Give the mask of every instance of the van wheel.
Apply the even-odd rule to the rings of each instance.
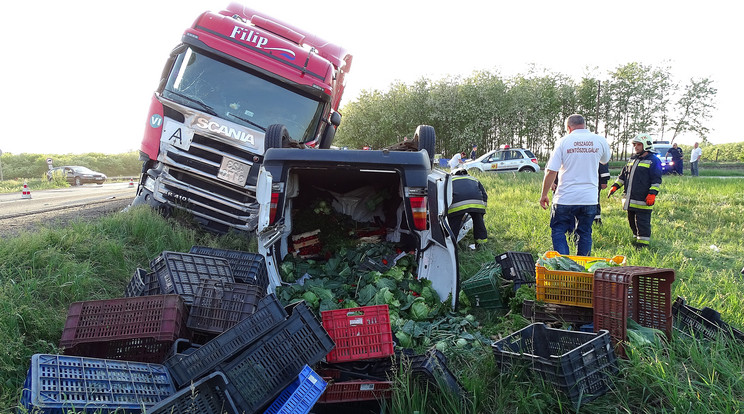
[[[471,168],[467,170],[468,174],[472,176],[478,174],[482,173],[483,171],[477,168]]]
[[[265,150],[272,148],[280,148],[284,147],[284,144],[289,142],[290,138],[287,128],[282,124],[272,124],[267,128],[265,136],[265,143],[264,141]]]
[[[418,140],[418,150],[426,150],[432,167],[434,166],[434,161],[436,138],[435,131],[433,127],[428,125],[419,125],[416,130],[414,134],[414,140]]]
[[[536,171],[533,168],[529,167],[524,167],[520,169],[519,172],[524,172],[533,173]]]

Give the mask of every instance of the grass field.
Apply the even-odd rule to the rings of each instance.
[[[253,249],[246,240],[233,236],[215,237],[183,225],[183,220],[166,220],[141,207],[89,223],[77,223],[67,227],[49,229],[0,241],[0,344],[0,412],[10,412],[17,403],[32,353],[55,353],[70,302],[120,297],[136,267],[148,268],[149,261],[165,250],[186,251],[194,244],[236,249]],[[723,320],[738,328],[744,327],[744,310],[741,305],[744,289],[740,272],[744,262],[744,183],[741,178],[665,177],[652,219],[653,231],[651,248],[637,252],[632,246],[631,233],[617,193],[613,199],[602,199],[603,224],[595,227],[593,256],[625,255],[629,264],[675,269],[676,275],[671,297],[682,296],[694,307],[708,306],[721,312]],[[581,412],[594,413],[620,412],[733,413],[744,411],[744,344],[728,341],[700,342],[676,336],[668,345],[630,348],[630,359],[621,361],[614,390],[581,408]],[[499,374],[489,347],[464,352],[450,350],[448,364],[470,393],[465,400],[409,385],[405,375],[395,379],[396,393],[386,413],[457,413],[574,412],[572,405],[561,393],[524,372]],[[489,233],[488,250],[462,251],[460,258],[462,278],[468,278],[495,255],[504,251],[525,251],[537,256],[551,249],[548,211],[542,210],[538,203],[542,174],[502,174],[479,176],[490,195],[486,222]],[[504,336],[528,324],[519,315],[476,312],[485,332],[495,337]]]

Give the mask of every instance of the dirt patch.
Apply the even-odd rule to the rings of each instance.
[[[134,197],[128,198],[119,198],[108,201],[66,208],[58,210],[25,215],[6,219],[0,219],[0,237],[4,238],[16,236],[24,233],[37,231],[40,229],[58,227],[64,226],[71,222],[80,220],[87,221],[120,211],[130,204]]]

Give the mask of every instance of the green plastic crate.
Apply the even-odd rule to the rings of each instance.
[[[483,265],[479,271],[472,277],[462,283],[462,288],[470,301],[472,306],[485,309],[506,309],[508,306],[508,298],[505,298],[502,292],[512,289],[512,282],[501,278],[501,266],[497,263],[491,262]]]

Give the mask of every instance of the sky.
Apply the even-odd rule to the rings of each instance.
[[[406,0],[315,2],[292,0],[247,0],[242,3],[344,47],[354,56],[342,105],[355,100],[362,90],[387,90],[392,82],[412,83],[422,77],[437,80],[449,76],[468,76],[478,70],[491,70],[505,77],[527,73],[531,65],[579,80],[585,73],[601,77],[619,66],[632,62],[658,67],[669,66],[674,80],[685,85],[691,78],[710,78],[718,91],[715,110],[710,121],[710,143],[744,142],[740,121],[744,91],[739,44],[744,37],[737,2],[713,0],[703,3],[657,0],[595,1],[527,0],[515,2],[462,0],[458,2]],[[117,3],[88,0],[42,0],[31,2],[13,1],[3,7],[4,21],[0,28],[3,41],[1,112],[4,116],[4,132],[0,137],[0,150],[11,153],[72,154],[95,152],[115,154],[138,149],[147,119],[149,103],[170,50],[179,43],[184,30],[204,11],[223,9],[231,0],[133,0]],[[690,145],[700,137],[685,134],[677,142]]]

